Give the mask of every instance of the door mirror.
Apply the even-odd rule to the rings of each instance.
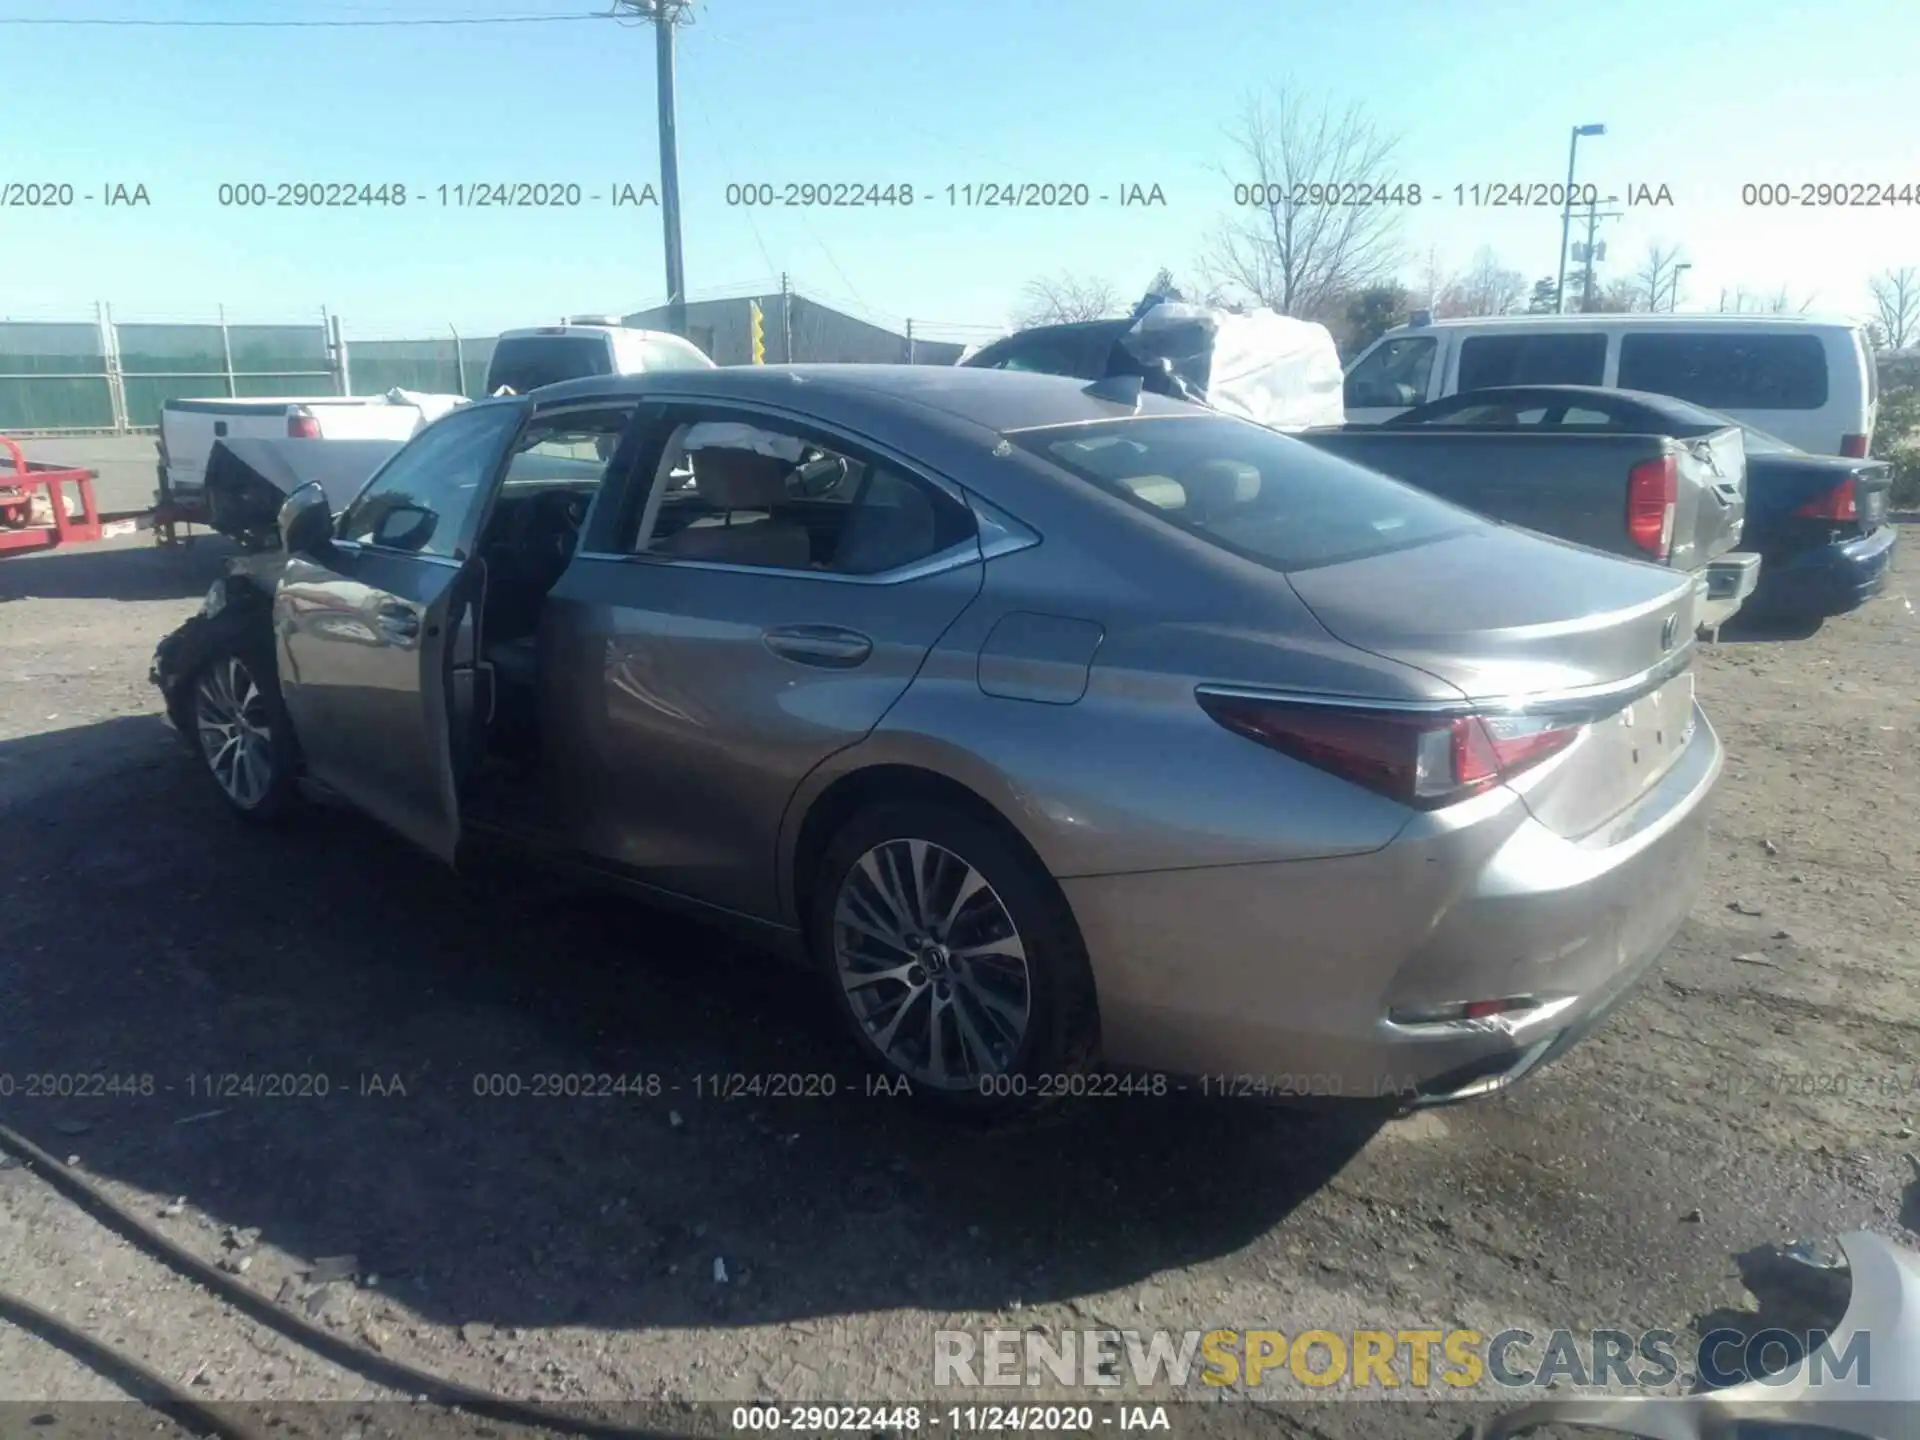
[[[280,508],[277,521],[283,545],[288,552],[312,556],[322,554],[331,544],[333,525],[331,506],[325,491],[318,482],[308,482],[295,489]]]

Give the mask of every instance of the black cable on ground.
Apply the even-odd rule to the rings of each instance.
[[[143,1364],[25,1300],[0,1289],[0,1318],[36,1335],[124,1389],[131,1396],[197,1433],[222,1436],[224,1440],[265,1440],[264,1433],[243,1422],[230,1419]]]
[[[104,1225],[168,1267],[210,1291],[261,1324],[362,1378],[406,1395],[501,1422],[580,1436],[587,1440],[680,1440],[671,1433],[577,1416],[462,1385],[373,1352],[332,1333],[287,1310],[247,1284],[188,1251],[119,1204],[87,1176],[59,1160],[4,1124],[0,1124],[0,1146]],[[205,1410],[205,1403],[174,1390],[170,1383],[31,1305],[0,1295],[23,1315],[36,1316],[132,1373],[145,1374],[183,1402]],[[259,1440],[250,1432],[235,1432],[224,1419],[218,1432],[234,1440]]]

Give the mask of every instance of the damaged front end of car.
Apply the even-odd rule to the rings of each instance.
[[[228,559],[224,573],[210,586],[198,612],[160,640],[150,665],[149,682],[160,689],[170,723],[190,746],[197,745],[190,690],[193,677],[238,632],[271,633],[271,596],[288,556],[278,549],[253,551]]]

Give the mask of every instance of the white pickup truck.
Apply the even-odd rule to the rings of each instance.
[[[157,523],[204,522],[206,466],[215,442],[222,438],[409,439],[421,426],[465,401],[465,397],[417,393],[395,389],[382,395],[181,399],[166,400],[162,411],[158,451]]]

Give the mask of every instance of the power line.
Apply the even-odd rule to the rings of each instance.
[[[616,18],[607,12],[541,15],[380,18],[376,19],[223,20],[59,16],[39,17],[0,17],[0,25],[23,26],[72,26],[168,28],[373,28],[436,26],[460,26],[568,23],[593,20],[604,21]]]

